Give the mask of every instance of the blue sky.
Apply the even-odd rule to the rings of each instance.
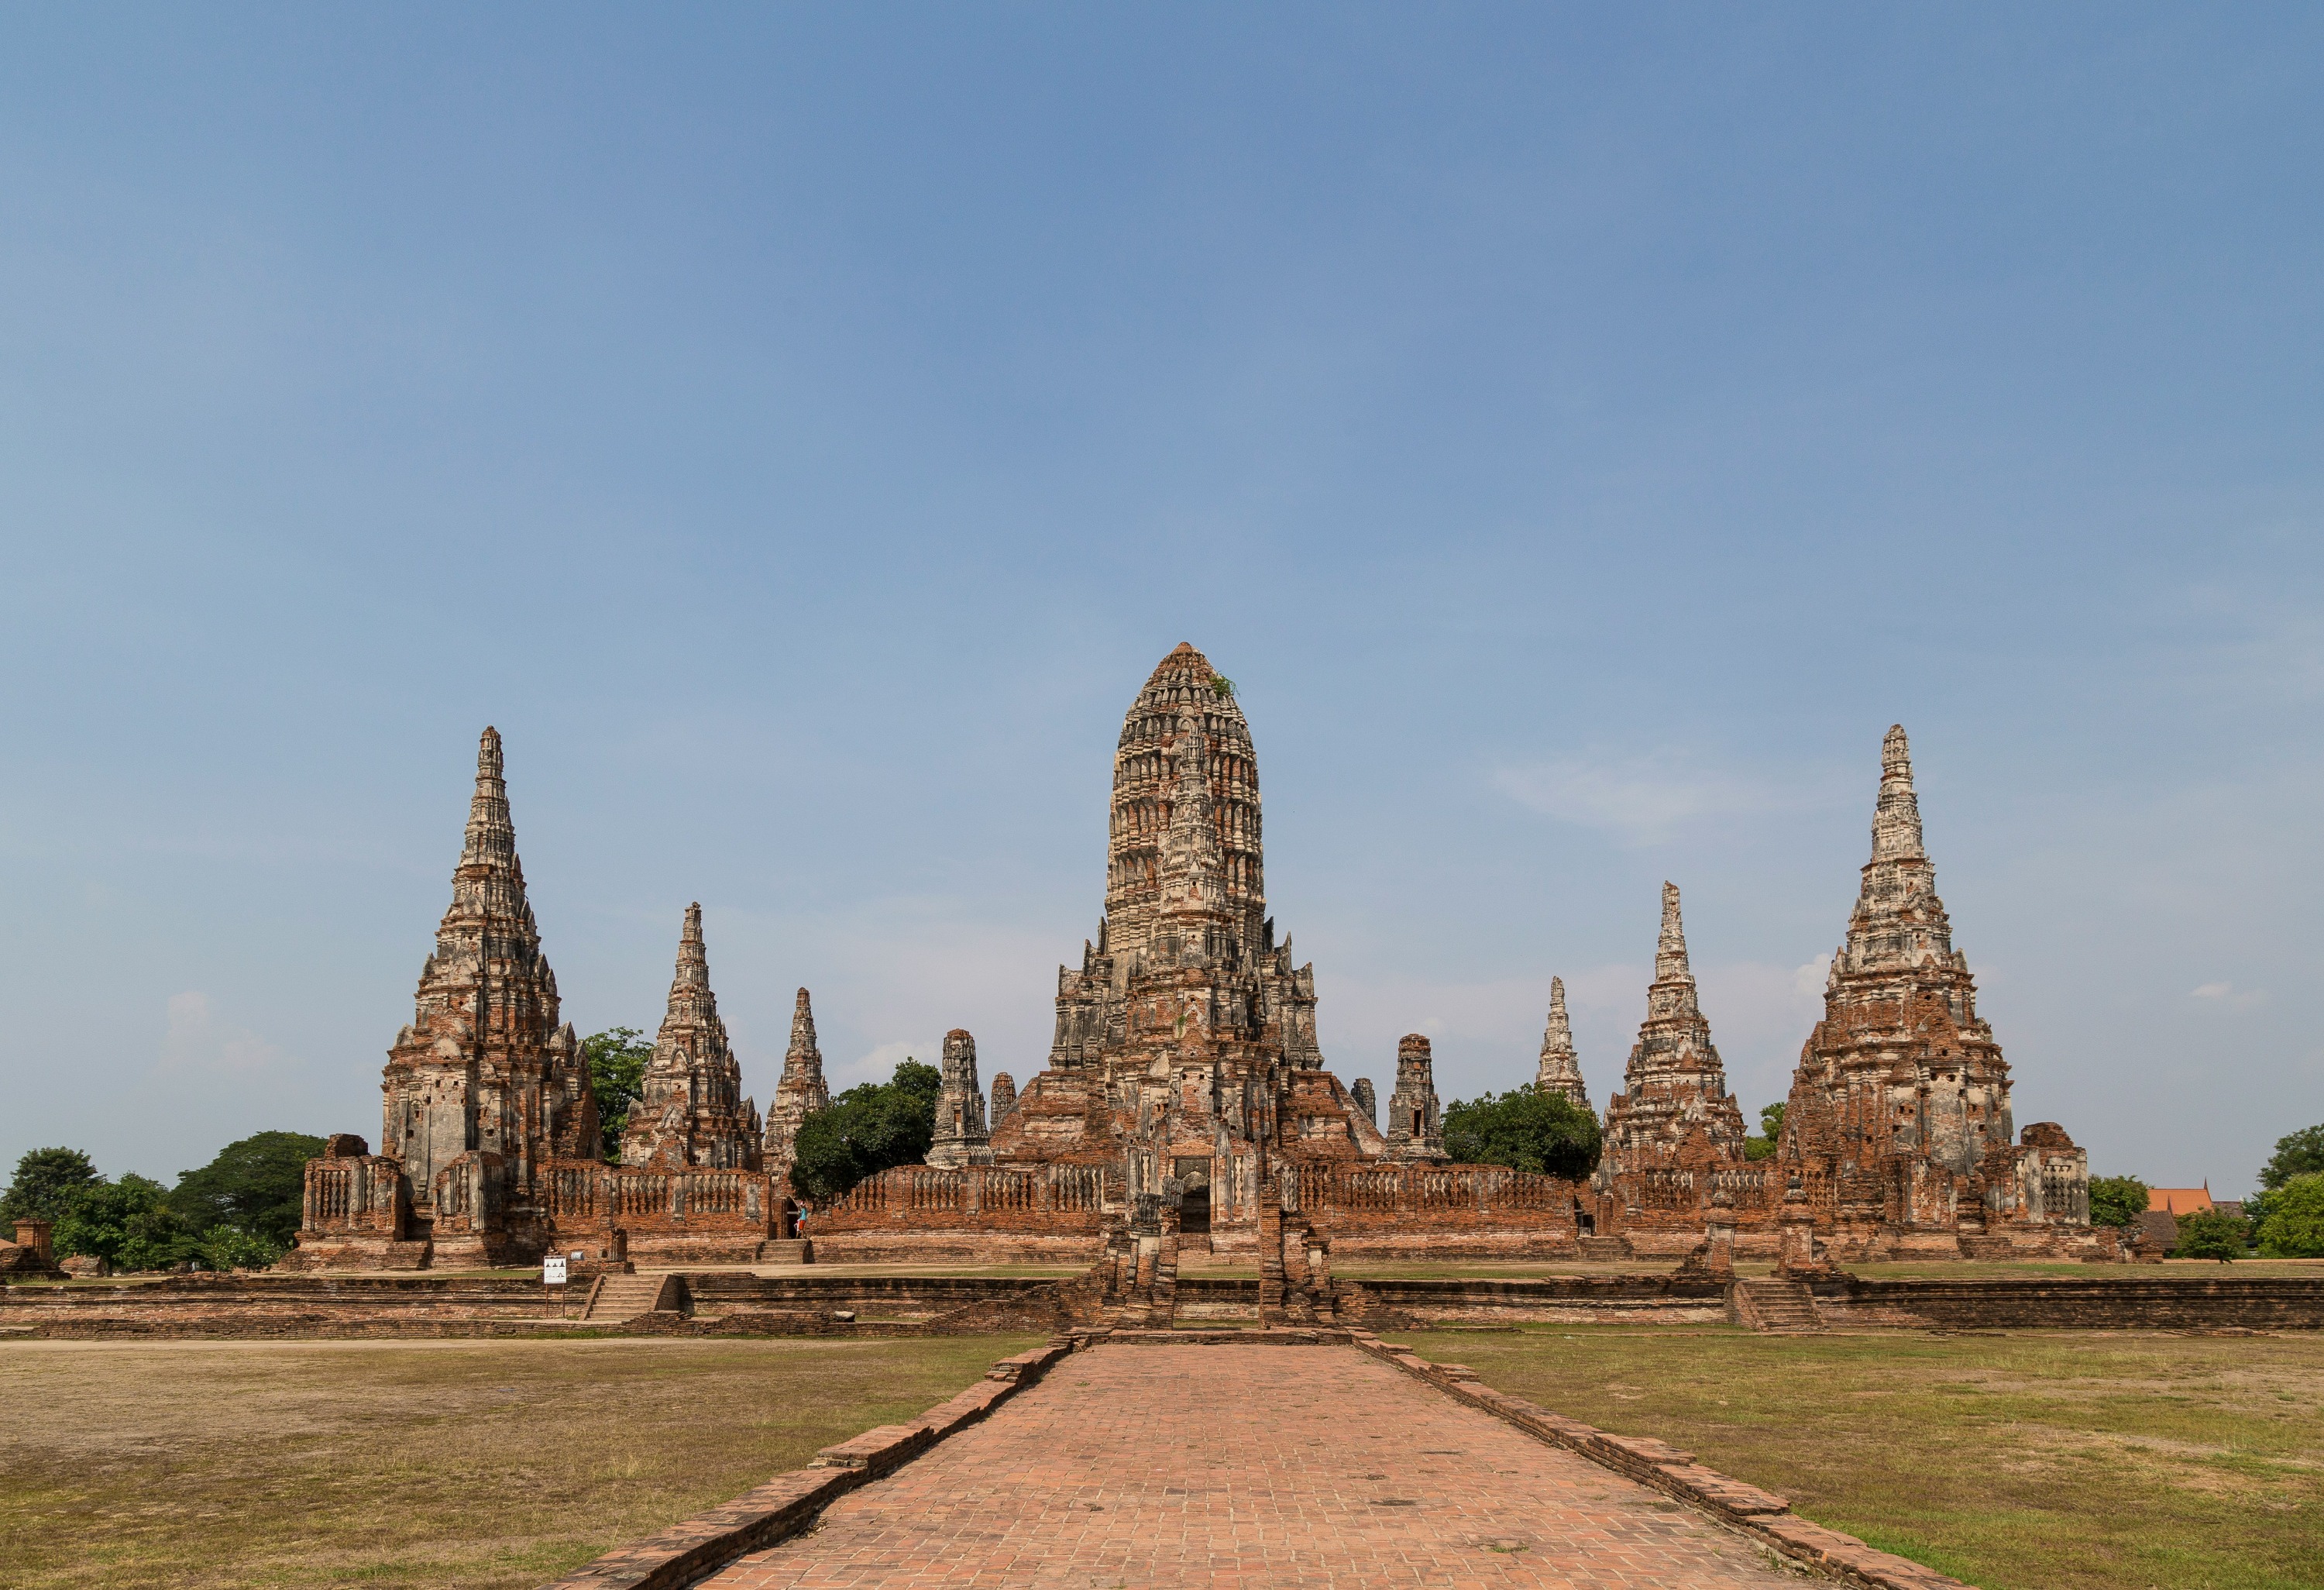
[[[519,844],[569,1015],[584,1030],[659,1021],[684,905],[704,902],[713,975],[752,1092],[770,1095],[794,986],[811,986],[835,1081],[862,1080],[960,1024],[1020,1084],[1047,1051],[1054,970],[1096,926],[1112,738],[1153,662],[1187,639],[1238,680],[1261,760],[1272,908],[1318,971],[1323,1048],[1342,1076],[1390,1077],[1398,1033],[1430,1032],[1447,1097],[1529,1077],[1553,973],[1567,978],[1586,1077],[1602,1105],[1642,1015],[1663,878],[1681,883],[1706,1010],[1748,1113],[1782,1095],[1865,861],[1882,730],[1911,730],[1937,877],[2015,1077],[2018,1120],[2061,1120],[2102,1170],[2238,1192],[2278,1134],[2324,1118],[2324,1040],[2316,1031],[2324,632],[2320,17],[2310,8],[164,8],[10,12],[0,40],[0,1160],[55,1142],[167,1179],[250,1130],[377,1131],[377,1075],[447,897],[480,727],[503,730]]]

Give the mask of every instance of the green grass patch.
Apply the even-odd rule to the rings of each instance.
[[[724,1501],[865,1428],[913,1416],[975,1381],[992,1362],[1035,1343],[1029,1336],[982,1336],[881,1341],[586,1339],[428,1342],[11,1343],[0,1348],[0,1582],[16,1590],[127,1590],[363,1585],[391,1590],[530,1590],[609,1549]]]
[[[1790,1497],[1800,1514],[1990,1590],[2301,1590],[2316,1585],[2324,1524],[2324,1339],[2311,1335],[2216,1337],[2146,1333],[2035,1332],[1935,1336],[1902,1333],[1775,1337],[1730,1329],[1527,1326],[1520,1334],[1397,1333],[1430,1358],[1469,1364],[1489,1383],[1618,1433],[1656,1437],[1694,1451],[1705,1464]]]

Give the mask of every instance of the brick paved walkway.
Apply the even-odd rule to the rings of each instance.
[[[842,1498],[812,1533],[739,1562],[709,1583],[753,1590],[849,1590],[860,1586],[1230,1587],[1326,1586],[1683,1586],[1687,1590],[1799,1585],[1745,1542],[1656,1493],[1461,1405],[1350,1347],[1110,1345],[1065,1358],[1039,1384],[890,1477]]]

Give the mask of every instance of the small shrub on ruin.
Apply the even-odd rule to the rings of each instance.
[[[589,1036],[581,1043],[601,1123],[601,1156],[606,1163],[619,1163],[621,1141],[632,1105],[641,1095],[643,1071],[653,1052],[652,1043],[641,1041],[642,1030],[617,1026]]]
[[[1489,1092],[1473,1101],[1455,1101],[1443,1114],[1445,1151],[1459,1163],[1501,1165],[1529,1172],[1583,1180],[1596,1168],[1600,1150],[1600,1126],[1595,1114],[1558,1094],[1524,1087],[1502,1095]]]
[[[2135,1176],[2092,1178],[2089,1185],[2089,1220],[2094,1226],[2127,1227],[2149,1208],[2149,1188]]]
[[[908,1058],[898,1065],[890,1083],[860,1085],[837,1095],[829,1107],[807,1117],[798,1129],[790,1179],[795,1193],[815,1204],[826,1204],[845,1195],[859,1182],[893,1166],[921,1162],[932,1143],[936,1105],[943,1087],[940,1070]]]

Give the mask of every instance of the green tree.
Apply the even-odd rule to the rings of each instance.
[[[1747,1160],[1755,1161],[1771,1159],[1777,1151],[1786,1105],[1779,1101],[1765,1106],[1761,1109],[1762,1131],[1757,1136],[1747,1136],[1744,1145]]]
[[[269,1262],[291,1243],[302,1218],[305,1164],[324,1153],[325,1141],[318,1136],[280,1131],[257,1133],[227,1145],[207,1167],[183,1172],[169,1197],[170,1206],[189,1232],[207,1240],[221,1230],[236,1231],[273,1250],[262,1262]]]
[[[167,1204],[167,1190],[157,1181],[127,1172],[117,1180],[84,1188],[56,1226],[55,1242],[59,1253],[99,1257],[123,1271],[169,1268],[197,1256],[198,1242]]]
[[[1474,1101],[1457,1101],[1446,1109],[1443,1119],[1445,1147],[1452,1159],[1461,1163],[1501,1165],[1525,1171],[1582,1180],[1595,1169],[1600,1151],[1600,1128],[1594,1114],[1559,1094],[1524,1086],[1501,1095],[1488,1092]]]
[[[642,1030],[616,1026],[584,1039],[582,1046],[601,1123],[601,1153],[607,1163],[618,1163],[621,1136],[626,1125],[631,1106],[641,1096],[644,1068],[653,1053],[653,1044],[641,1041]]]
[[[2244,1255],[2248,1246],[2249,1228],[2245,1219],[2214,1209],[2205,1209],[2178,1218],[2178,1241],[2172,1251],[2176,1256],[2187,1258],[2215,1258],[2225,1263]]]
[[[2092,1178],[2089,1186],[2089,1220],[2094,1226],[2127,1227],[2149,1208],[2149,1189],[2144,1182],[2133,1176]]]
[[[2324,1172],[2293,1175],[2268,1195],[2266,1213],[2257,1233],[2260,1254],[2271,1258],[2301,1258],[2324,1257]]]
[[[2258,1174],[2261,1186],[2273,1193],[2298,1176],[2324,1173],[2324,1123],[2290,1133],[2277,1142],[2273,1155]]]
[[[89,1157],[79,1151],[59,1147],[28,1151],[19,1160],[12,1183],[0,1197],[0,1225],[20,1219],[61,1220],[80,1193],[105,1181]]]
[[[800,1197],[820,1205],[839,1198],[862,1180],[890,1167],[922,1161],[933,1140],[935,1114],[942,1086],[940,1070],[908,1057],[896,1068],[890,1082],[860,1085],[839,1095],[827,1108],[806,1118],[797,1132],[790,1178],[793,1189]]]

